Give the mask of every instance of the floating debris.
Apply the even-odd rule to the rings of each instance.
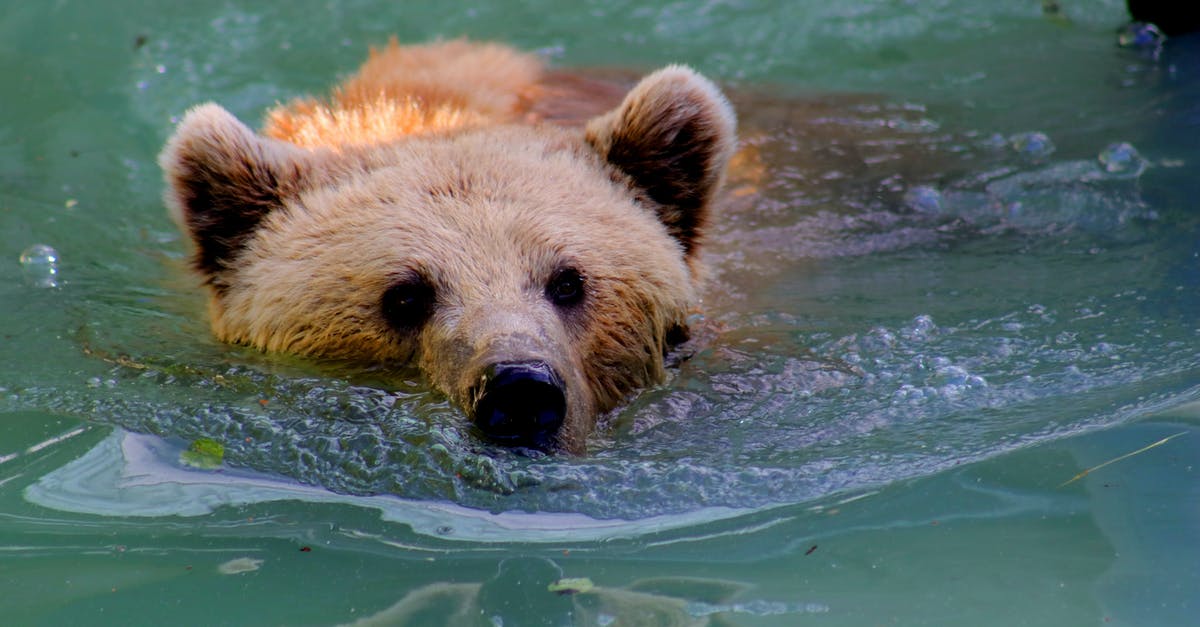
[[[217,569],[220,574],[227,575],[233,575],[256,571],[260,568],[265,560],[246,557],[241,557],[230,560],[219,565]]]
[[[219,468],[223,464],[224,447],[220,442],[207,438],[200,438],[191,443],[188,449],[180,453],[180,460],[183,464],[197,468],[207,470]]]
[[[1042,12],[1045,17],[1052,22],[1064,25],[1071,24],[1069,17],[1063,9],[1059,0],[1043,0],[1042,5]]]
[[[594,589],[594,583],[588,578],[564,578],[553,582],[548,585],[548,591],[556,593],[560,595],[570,595],[580,593],[586,593]]]
[[[1181,432],[1166,437],[1137,450],[1125,454],[1084,470],[1065,482],[1059,485],[1060,488],[1069,485],[1095,471],[1112,464],[1145,452],[1149,450],[1162,445],[1175,438],[1185,434],[1187,432]]]

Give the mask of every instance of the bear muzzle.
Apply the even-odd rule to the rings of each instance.
[[[527,448],[549,452],[559,448],[559,437],[567,412],[566,386],[558,373],[544,361],[532,360],[494,363],[485,368],[478,385],[472,392],[471,397],[474,401],[467,410],[473,422],[489,439],[507,446]]]

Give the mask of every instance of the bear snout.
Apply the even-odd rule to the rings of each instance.
[[[492,363],[485,369],[478,386],[471,395],[474,401],[468,411],[473,422],[487,437],[503,445],[528,448],[549,452],[558,448],[559,433],[567,413],[566,387],[560,375],[543,360]]]

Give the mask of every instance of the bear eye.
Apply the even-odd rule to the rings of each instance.
[[[405,331],[417,330],[429,316],[432,310],[435,298],[434,288],[422,278],[415,277],[403,280],[391,286],[384,292],[381,303],[383,315],[389,324],[395,329]]]
[[[584,278],[575,268],[564,268],[555,273],[546,287],[546,297],[556,305],[562,307],[572,306],[580,302],[584,295]]]

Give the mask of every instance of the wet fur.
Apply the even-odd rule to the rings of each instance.
[[[503,46],[455,41],[374,51],[363,68],[324,100],[303,99],[271,111],[260,136],[215,104],[200,105],[187,114],[159,158],[167,181],[166,202],[175,220],[194,242],[193,266],[208,288],[211,325],[219,339],[266,350],[386,365],[417,364],[435,386],[465,408],[482,368],[495,359],[543,359],[557,369],[568,387],[568,414],[557,443],[560,449],[580,453],[598,413],[609,411],[635,390],[663,380],[663,356],[697,303],[703,230],[736,140],[731,106],[711,83],[685,67],[671,66],[646,77],[612,111],[592,118],[583,129],[543,123],[546,118],[570,119],[572,106],[589,93],[545,71],[536,59]],[[417,277],[431,285],[437,303],[419,329],[397,329],[387,323],[379,299],[390,286]],[[585,279],[585,298],[577,308],[557,309],[543,294],[548,280],[565,266],[577,269]]]

